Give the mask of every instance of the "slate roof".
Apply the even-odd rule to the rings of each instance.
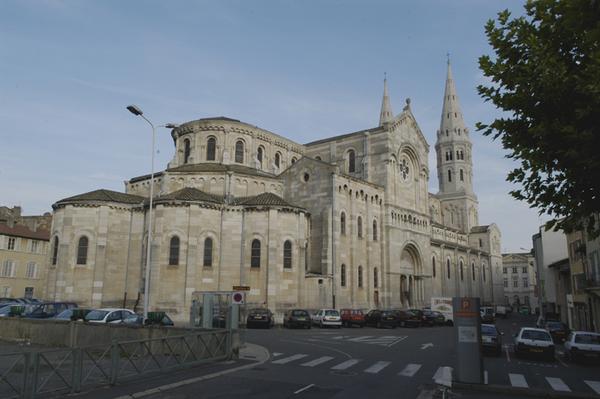
[[[131,204],[141,204],[145,199],[145,197],[103,189],[97,190],[70,197],[57,201],[56,205],[60,204],[78,202],[86,202],[90,201],[103,202],[113,202]]]
[[[482,226],[476,226],[472,227],[470,232],[473,233],[483,233],[488,231],[489,227],[489,225],[484,225]]]
[[[290,204],[280,197],[275,194],[268,192],[255,196],[235,198],[234,203],[235,205],[250,206],[279,206],[301,208],[295,205]]]
[[[42,240],[49,241],[50,237],[50,233],[45,230],[40,230],[34,231],[25,226],[20,225],[16,225],[13,227],[4,224],[0,224],[0,234],[11,236]]]
[[[276,177],[273,174],[260,170],[246,166],[237,164],[227,164],[227,165],[219,163],[196,163],[194,164],[188,164],[169,169],[167,169],[167,172],[225,172],[232,171],[232,172],[265,177]]]
[[[223,197],[207,193],[195,188],[187,187],[180,190],[158,197],[153,201],[156,202],[173,200],[180,201],[198,201],[216,203],[224,203]]]

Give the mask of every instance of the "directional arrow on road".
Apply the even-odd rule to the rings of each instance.
[[[434,346],[433,343],[425,343],[427,344],[422,344],[421,349],[423,350]]]

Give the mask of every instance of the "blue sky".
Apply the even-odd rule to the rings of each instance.
[[[485,81],[476,63],[479,55],[491,53],[484,34],[484,23],[504,7],[521,14],[523,1],[494,2],[474,0],[438,1],[307,1],[111,1],[3,0],[0,5],[0,205],[21,205],[26,215],[49,211],[58,199],[100,188],[123,191],[123,180],[150,172],[150,128],[125,110],[125,105],[136,103],[155,124],[178,123],[210,116],[228,116],[267,129],[302,143],[378,125],[383,73],[387,72],[393,111],[400,112],[408,96],[420,127],[430,143],[430,191],[436,193],[435,132],[439,126],[446,69],[446,53],[450,51],[457,88],[466,122],[473,133],[475,190],[479,198],[481,224],[496,222],[503,232],[503,251],[516,251],[528,247],[540,221],[536,211],[511,198],[505,176],[514,165],[498,144],[474,131],[476,121],[488,121],[499,113],[477,95],[476,85]],[[173,143],[167,130],[159,130],[157,169],[165,168],[173,153]]]

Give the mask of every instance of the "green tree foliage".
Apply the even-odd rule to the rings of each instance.
[[[531,207],[555,217],[547,226],[570,231],[584,227],[594,236],[600,234],[598,224],[593,222],[593,215],[600,211],[600,0],[540,0],[526,2],[524,16],[514,17],[506,10],[499,13],[497,20],[488,20],[485,29],[487,37],[494,52],[493,56],[483,55],[479,60],[480,69],[491,81],[489,85],[478,85],[478,93],[486,100],[505,112],[489,124],[478,123],[476,128],[494,139],[500,138],[504,148],[510,151],[508,157],[517,161],[520,165],[508,174],[507,179],[519,187],[509,193],[516,198],[527,202]]]

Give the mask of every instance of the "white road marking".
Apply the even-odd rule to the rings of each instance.
[[[433,379],[436,384],[442,385],[450,387],[451,386],[452,376],[452,368],[447,366],[443,366],[438,368],[432,379]]]
[[[426,343],[421,345],[421,350],[428,349],[426,348],[432,347],[435,345],[432,343]]]
[[[507,360],[508,362],[512,361],[510,359],[509,350],[508,346],[505,346],[505,348]]]
[[[347,369],[351,367],[357,363],[361,361],[357,359],[351,359],[337,365],[333,367],[330,368],[333,370],[343,370]]]
[[[276,357],[281,355],[284,353],[273,352],[271,355],[274,357]]]
[[[390,347],[406,339],[407,338],[409,337],[407,336],[399,336],[397,340],[392,343],[386,346],[389,347]]]
[[[515,387],[527,388],[529,387],[526,381],[524,376],[521,374],[517,374],[509,373],[509,377],[511,385]]]
[[[419,370],[422,366],[421,364],[408,364],[402,371],[398,373],[398,375],[406,377],[413,377]]]
[[[598,381],[584,380],[584,381],[591,389],[595,391],[595,393],[600,394],[600,381]]]
[[[488,371],[486,370],[484,370],[484,384],[487,385],[488,383]]]
[[[378,362],[374,364],[370,367],[364,370],[364,372],[374,374],[379,373],[379,372],[390,364],[390,362],[386,361],[378,361]]]
[[[548,382],[555,391],[567,392],[571,392],[570,388],[564,383],[562,379],[554,377],[546,377],[547,382]]]
[[[367,340],[371,339],[369,338],[375,338],[372,336],[360,336],[355,338],[349,339],[348,340],[348,341],[353,342],[361,342]]]
[[[333,359],[333,357],[329,356],[324,356],[319,358],[318,358],[309,362],[308,362],[301,364],[301,366],[310,367],[314,367],[321,364],[329,361]]]
[[[294,392],[294,394],[298,394],[304,391],[309,389],[314,386],[315,386],[314,382],[313,384],[308,385]]]
[[[285,364],[296,360],[301,359],[308,356],[309,355],[303,354],[298,354],[287,357],[271,362],[274,364]]]

